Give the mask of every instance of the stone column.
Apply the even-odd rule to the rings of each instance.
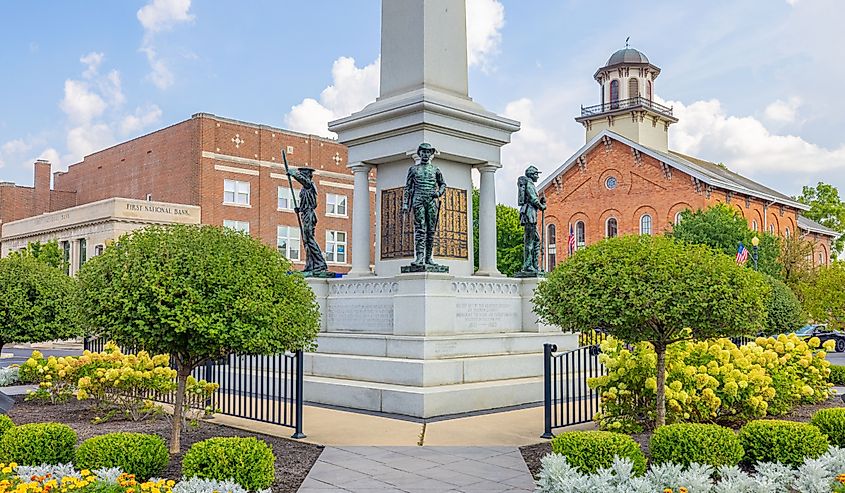
[[[484,276],[497,276],[501,274],[497,268],[497,245],[496,220],[495,173],[501,165],[495,163],[488,163],[477,167],[480,172],[479,230],[479,268],[475,275]]]
[[[352,265],[348,275],[352,277],[372,275],[370,268],[371,260],[370,254],[371,250],[371,226],[369,180],[368,176],[371,166],[363,163],[353,163],[348,166],[354,171],[354,181],[352,221]]]

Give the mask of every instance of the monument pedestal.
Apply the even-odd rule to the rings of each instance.
[[[552,342],[560,348],[577,347],[577,335],[561,333],[558,329],[538,323],[531,309],[531,298],[539,280],[525,279],[461,277],[435,273],[400,274],[389,278],[308,280],[322,308],[324,327],[318,338],[318,351],[305,356],[305,393],[307,401],[422,418],[426,418],[540,402],[543,395],[543,343]]]

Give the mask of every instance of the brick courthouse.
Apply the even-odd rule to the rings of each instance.
[[[809,208],[787,196],[728,170],[724,166],[674,152],[668,148],[668,128],[678,120],[672,114],[672,109],[653,102],[654,82],[660,72],[640,51],[627,48],[613,54],[604,67],[598,69],[594,77],[601,87],[600,104],[581,108],[581,115],[575,119],[585,127],[587,143],[541,183],[537,190],[546,196],[548,205],[545,216],[546,232],[546,267],[550,269],[568,254],[570,227],[578,249],[608,237],[629,234],[659,234],[678,222],[682,211],[702,209],[720,203],[726,204],[747,220],[751,230],[782,236],[801,234],[814,244],[813,260],[817,266],[830,262],[830,241],[839,234],[802,216],[801,212]]]
[[[131,199],[124,207],[148,209],[152,211],[180,210],[179,205],[199,207],[199,223],[229,227],[247,232],[267,244],[277,247],[300,268],[305,259],[291,197],[292,192],[298,197],[298,183],[291,192],[280,152],[285,149],[291,167],[307,166],[315,169],[315,183],[319,192],[318,225],[316,233],[332,270],[347,273],[351,262],[351,221],[353,177],[347,166],[347,148],[333,140],[199,113],[187,120],[84,157],[83,161],[55,174],[50,189],[50,162],[36,162],[34,187],[23,187],[8,183],[0,183],[0,219],[3,253],[25,247],[28,241],[58,239],[75,269],[87,259],[103,250],[102,234],[93,239],[91,232],[99,221],[133,222],[126,214],[104,219],[101,214],[86,215],[85,211],[112,198]],[[181,221],[153,220],[146,216],[134,218],[135,226],[142,227],[149,222],[167,224]],[[71,225],[62,218],[77,217]],[[80,222],[87,222],[86,228],[80,228]],[[157,206],[144,206],[143,201]],[[46,215],[36,221],[34,216]]]

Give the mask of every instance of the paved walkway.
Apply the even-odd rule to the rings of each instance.
[[[326,447],[299,490],[300,493],[336,492],[340,491],[384,493],[389,492],[428,493],[487,492],[534,492],[534,482],[518,450],[514,447],[352,447]]]

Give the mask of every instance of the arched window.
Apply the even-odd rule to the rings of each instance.
[[[616,218],[611,217],[607,220],[606,227],[606,238],[614,238],[618,236],[618,223]]]
[[[553,270],[556,264],[556,229],[555,225],[551,224],[547,226],[547,271]]]
[[[752,231],[757,232],[758,230],[758,224],[756,220],[752,220]]]
[[[786,227],[784,231],[784,234],[786,238],[789,238],[790,236],[790,231],[789,227]]]
[[[653,99],[653,91],[652,82],[648,79],[646,83],[647,91],[647,97],[651,102]]]
[[[575,249],[579,249],[584,248],[586,244],[585,223],[582,221],[577,221],[575,227],[575,238],[576,242]]]
[[[674,224],[677,225],[681,223],[682,221],[682,212],[684,211],[680,211],[676,213],[674,219]]]
[[[629,79],[628,96],[630,98],[634,98],[639,96],[639,84],[637,78],[633,77]]]
[[[773,236],[775,233],[775,226],[774,224],[770,224],[769,227],[769,231]]]
[[[619,83],[618,79],[613,79],[610,84],[610,109],[619,109]]]
[[[605,99],[606,101],[605,94],[605,86],[603,83],[601,86],[601,101],[602,109],[604,109]]]
[[[652,217],[648,214],[643,214],[640,219],[640,235],[652,235]]]

